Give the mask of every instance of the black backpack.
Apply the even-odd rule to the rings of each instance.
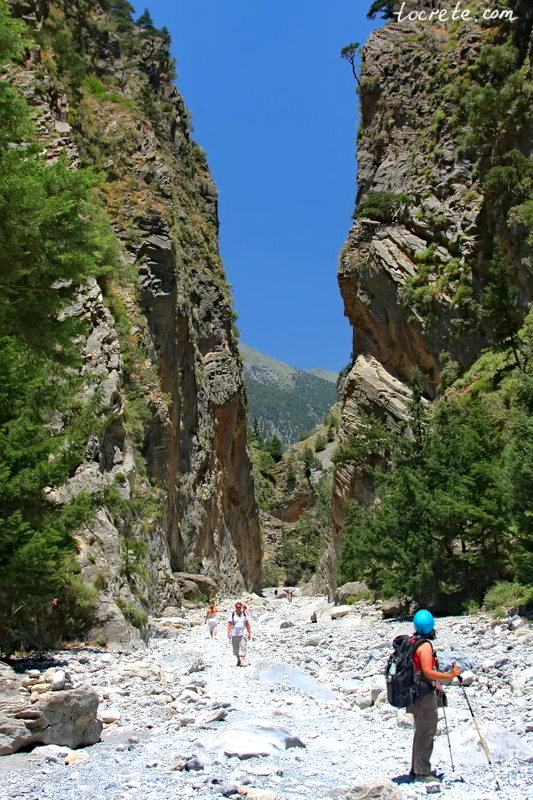
[[[433,691],[434,687],[431,683],[422,677],[417,679],[413,656],[418,647],[423,643],[430,640],[424,637],[418,637],[414,639],[408,635],[398,635],[393,641],[393,651],[390,655],[385,672],[388,702],[398,708],[405,708],[412,705],[418,698]]]

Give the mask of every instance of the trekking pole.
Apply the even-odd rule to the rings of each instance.
[[[459,674],[457,677],[470,712],[474,722],[481,744],[486,756],[494,778],[497,790],[500,790],[500,786],[492,764],[488,748],[483,738],[475,716],[463,684],[462,678]]]
[[[443,704],[442,709],[443,707],[443,712],[446,732],[449,750],[452,772],[455,771],[452,752],[450,739],[448,726],[447,722],[446,711],[446,699],[444,698]]]

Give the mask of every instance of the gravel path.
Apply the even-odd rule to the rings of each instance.
[[[249,667],[237,669],[225,631],[231,600],[221,604],[218,639],[210,639],[205,624],[171,631],[170,638],[152,638],[149,649],[128,655],[88,649],[56,652],[76,683],[96,686],[102,698],[99,715],[107,720],[100,744],[73,753],[88,757],[81,763],[65,764],[66,748],[44,747],[0,758],[0,799],[12,800],[178,800],[238,797],[237,787],[262,789],[278,800],[316,800],[345,794],[334,790],[373,780],[400,779],[399,787],[406,798],[418,798],[437,791],[449,800],[527,800],[533,798],[533,712],[533,633],[529,624],[517,617],[498,624],[483,615],[439,619],[436,645],[444,666],[453,659],[472,670],[475,678],[467,691],[489,749],[501,789],[498,793],[460,687],[449,687],[447,717],[456,772],[451,771],[448,746],[442,722],[436,739],[433,766],[446,774],[442,783],[429,786],[400,782],[409,769],[412,728],[410,716],[389,706],[384,697],[383,670],[394,635],[412,630],[409,622],[381,621],[375,609],[354,607],[349,615],[331,621],[331,607],[321,598],[295,597],[293,604],[272,597],[249,599],[253,639],[249,645]],[[267,722],[274,746],[289,735],[305,744],[246,759],[224,755],[224,748],[237,741],[236,724],[250,734],[255,718]],[[318,624],[309,622],[312,611],[317,612]],[[188,612],[192,622],[201,612]],[[208,722],[210,714],[223,718]],[[261,791],[249,795],[261,799]]]

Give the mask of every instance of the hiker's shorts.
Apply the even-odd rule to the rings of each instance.
[[[211,632],[217,629],[217,620],[215,619],[209,619],[208,622],[208,628],[210,632]]]
[[[240,636],[233,636],[231,637],[233,653],[236,657],[244,657],[246,654],[247,642],[247,638],[244,634]]]

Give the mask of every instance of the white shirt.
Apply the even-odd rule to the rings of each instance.
[[[235,610],[231,613],[228,621],[232,624],[231,636],[241,636],[245,633],[246,629],[246,623],[248,619],[247,614],[244,612],[239,613]]]

